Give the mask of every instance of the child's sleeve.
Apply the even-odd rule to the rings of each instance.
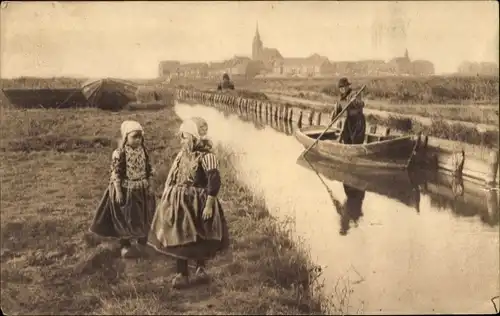
[[[202,159],[202,166],[207,176],[208,181],[207,188],[207,194],[210,196],[217,196],[220,189],[221,185],[220,173],[218,167],[218,160],[213,153],[209,153],[204,155]]]
[[[121,182],[122,172],[121,153],[121,149],[117,149],[113,151],[111,161],[111,174],[110,181],[113,182]]]

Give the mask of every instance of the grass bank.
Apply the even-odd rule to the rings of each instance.
[[[458,104],[462,105],[481,104],[498,104],[499,98],[499,76],[433,76],[421,77],[399,76],[389,76],[385,77],[349,77],[355,87],[366,85],[365,97],[374,100],[381,100],[396,104],[401,104],[406,106],[414,104]],[[339,96],[337,85],[339,77],[321,78],[272,78],[250,79],[234,77],[233,79],[236,89],[256,91],[265,91],[296,96],[320,93],[335,97]],[[171,82],[177,85],[191,85],[200,90],[214,88],[216,84],[214,80],[204,79],[176,79]]]
[[[387,117],[382,117],[377,115],[369,114],[365,116],[368,123],[390,127],[391,129],[414,134],[421,132],[425,133],[430,136],[438,138],[491,148],[499,148],[499,131],[488,131],[480,132],[476,129],[459,123],[448,124],[444,119],[432,119],[430,126],[425,126],[411,119],[394,115],[390,115]]]
[[[499,101],[499,76],[449,76],[424,76],[416,77],[408,76],[364,77],[351,77],[354,86],[368,85],[365,94],[366,98],[385,101],[406,106],[416,104],[450,104],[461,105],[484,104],[496,105]],[[339,93],[337,86],[339,77],[317,78],[249,78],[234,76],[232,79],[237,89],[242,90],[280,93],[300,97],[315,98],[321,94],[338,97]],[[23,77],[12,79],[0,79],[0,88],[73,88],[78,87],[87,80],[83,78],[48,78]],[[200,79],[178,78],[171,81],[172,86],[186,87],[190,86],[199,90],[216,89],[217,80],[209,79]],[[152,85],[160,83],[160,79],[142,80],[130,80],[140,85]]]
[[[251,192],[238,181],[231,163],[232,155],[226,148],[219,148],[223,186],[220,197],[226,210],[232,239],[231,250],[211,262],[209,271],[214,278],[211,284],[180,291],[171,288],[170,280],[174,272],[173,261],[153,252],[144,258],[128,260],[120,259],[116,247],[85,233],[108,181],[110,156],[118,137],[120,123],[126,119],[136,119],[145,126],[147,143],[156,172],[155,180],[157,197],[161,194],[166,175],[180,144],[174,135],[180,122],[172,109],[167,108],[157,112],[126,112],[112,113],[91,109],[69,110],[3,110],[1,130],[2,143],[1,194],[1,307],[6,314],[248,314],[321,314],[321,298],[312,285],[322,269],[311,264],[306,255],[295,247],[288,235],[269,215],[262,202],[255,199]]]

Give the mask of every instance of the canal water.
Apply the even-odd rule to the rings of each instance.
[[[403,173],[396,175],[378,174],[374,178],[356,170],[335,169],[332,164],[312,158],[298,159],[304,148],[290,134],[290,128],[265,125],[242,119],[236,115],[201,105],[176,104],[176,113],[183,119],[193,116],[202,116],[209,122],[209,134],[214,142],[231,147],[237,157],[235,164],[241,180],[266,201],[266,205],[273,215],[282,219],[292,218],[294,234],[301,238],[315,262],[323,266],[325,291],[333,295],[337,305],[344,289],[352,290],[348,301],[349,313],[392,313],[493,313],[494,309],[491,299],[499,294],[499,257],[498,194],[485,191],[454,198],[453,192],[460,191],[443,188],[434,183],[419,184]],[[467,185],[460,188],[467,193]]]

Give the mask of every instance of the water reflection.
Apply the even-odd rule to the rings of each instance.
[[[177,105],[176,112],[182,118],[198,115],[209,121],[209,133],[215,142],[232,148],[237,158],[234,163],[239,179],[264,199],[269,210],[278,218],[294,217],[294,234],[301,237],[310,250],[312,259],[324,266],[325,292],[334,293],[336,281],[341,277],[358,280],[362,276],[363,282],[349,284],[353,292],[350,301],[355,310],[364,301],[364,313],[424,313],[491,312],[490,298],[499,292],[499,273],[498,192],[484,191],[468,183],[463,183],[463,190],[453,189],[453,179],[432,175],[400,173],[370,173],[363,169],[353,168],[346,170],[329,162],[307,155],[312,164],[297,158],[305,148],[293,138],[268,125],[257,128],[250,115],[245,121],[235,115],[224,115],[215,109],[202,106]],[[437,198],[444,204],[436,208],[433,203]],[[463,217],[463,212],[480,216]]]
[[[340,216],[340,229],[339,233],[346,236],[349,229],[352,221],[355,227],[358,227],[358,220],[363,216],[362,207],[365,195],[365,191],[357,189],[348,185],[344,184],[344,191],[346,195],[346,198],[343,204],[337,206],[337,211]]]
[[[224,112],[224,117],[228,118],[232,114],[237,114],[242,121],[252,123],[256,129],[261,130],[268,126],[279,132],[289,136],[293,135],[293,123],[284,121],[274,117],[274,115],[266,115],[264,111],[260,112],[248,111],[237,109],[233,110],[229,108],[219,109],[223,114]]]
[[[410,207],[414,207],[418,213],[419,210],[420,194],[417,180],[405,171],[382,171],[364,168],[354,168],[346,169],[341,166],[333,164],[329,161],[310,152],[305,157],[300,155],[297,160],[297,164],[310,169],[319,174],[333,181],[337,181],[360,190],[373,192],[401,202]]]
[[[423,172],[414,176],[417,180],[421,193],[427,195],[430,199],[431,206],[437,211],[451,210],[454,215],[460,217],[474,217],[478,216],[483,223],[491,227],[499,226],[498,211],[498,190],[487,190],[484,186],[469,182],[464,183],[463,179],[436,173]]]

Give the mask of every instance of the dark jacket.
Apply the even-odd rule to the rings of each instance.
[[[340,136],[340,140],[345,144],[362,144],[364,141],[366,130],[366,123],[365,118],[363,112],[364,104],[363,100],[355,99],[347,112],[347,116],[344,124],[342,132]],[[347,94],[342,96],[338,102],[332,114],[332,120],[339,115],[340,112],[346,107],[354,94],[354,93],[351,89]]]

